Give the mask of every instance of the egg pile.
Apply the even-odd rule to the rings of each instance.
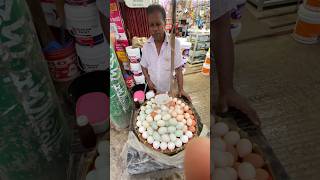
[[[261,155],[253,152],[253,144],[249,140],[245,138],[241,138],[239,132],[230,130],[226,124],[222,122],[217,122],[213,127],[213,132],[214,136],[213,141],[214,172],[213,171],[214,180],[270,180],[271,178],[268,172],[264,168],[265,164],[264,160]]]
[[[136,126],[143,139],[155,149],[169,152],[181,147],[185,144],[193,137],[196,132],[196,121],[192,111],[189,106],[179,99],[170,97],[170,101],[166,104],[158,106],[154,98],[150,99],[145,105],[140,107],[140,111],[137,117]]]

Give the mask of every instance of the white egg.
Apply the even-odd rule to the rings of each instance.
[[[159,114],[157,114],[154,118],[155,121],[161,120],[162,116]]]
[[[151,136],[148,136],[147,141],[149,144],[153,144],[154,140],[155,139]]]
[[[170,136],[169,134],[171,142],[175,142],[176,140],[177,139],[175,134],[171,133]]]
[[[143,121],[146,119],[146,115],[144,114],[140,114],[140,120]]]
[[[138,115],[137,118],[138,121],[142,120],[141,119],[140,115]]]
[[[183,131],[181,130],[177,130],[175,133],[176,137],[181,137],[183,135]]]
[[[180,138],[183,143],[187,143],[188,141],[188,136],[184,135],[182,135],[181,138]]]
[[[153,119],[151,115],[149,115],[146,117],[146,121],[150,123],[153,122]]]
[[[157,114],[160,114],[162,111],[159,109],[155,111]]]
[[[146,106],[141,106],[140,109],[141,111],[145,111],[146,110]]]
[[[165,121],[170,119],[171,117],[171,115],[167,113],[162,117],[163,121],[164,119]]]
[[[147,105],[151,106],[152,102],[150,100],[149,102],[148,100]]]
[[[170,142],[170,138],[168,134],[163,134],[161,137],[162,142]]]
[[[147,131],[146,131],[142,133],[142,137],[145,139],[149,138],[148,137],[148,135]]]
[[[153,144],[153,148],[155,149],[159,149],[160,145],[160,142],[158,141],[154,141]]]
[[[222,122],[220,122],[216,123],[213,127],[213,132],[220,136],[224,136],[229,130],[229,128],[226,124]]]
[[[229,167],[225,167],[224,169],[227,174],[229,178],[229,180],[237,180],[238,175],[236,170],[233,168]]]
[[[145,132],[145,127],[141,126],[140,128],[139,126],[139,132],[141,133]]]
[[[187,138],[192,138],[193,137],[193,133],[190,131],[186,131],[185,135],[189,137]]]
[[[154,132],[153,135],[153,139],[156,141],[160,141],[161,139],[161,137],[158,132]]]
[[[174,126],[178,125],[177,124],[177,120],[173,118],[172,117],[169,121],[170,124]]]
[[[152,127],[149,127],[147,130],[149,136],[153,135],[154,131]]]
[[[187,124],[187,120],[183,119],[181,122],[186,125]]]
[[[248,139],[242,138],[244,139],[240,139],[236,147],[237,150],[240,157],[244,157],[252,152],[253,145],[252,144]]]
[[[233,155],[229,152],[225,152],[225,158],[227,162],[227,166],[231,167],[234,163],[234,159]]]
[[[161,150],[166,150],[168,146],[166,142],[161,142],[160,146]]]
[[[155,103],[155,98],[151,98],[150,101],[153,103]]]
[[[157,123],[158,126],[161,127],[165,126],[165,121],[162,120],[158,120]]]
[[[173,102],[177,102],[179,100],[177,98],[173,98]]]
[[[171,142],[168,143],[168,148],[169,150],[173,150],[175,147],[175,143]]]
[[[177,110],[176,111],[178,115],[183,115],[184,112],[180,109],[179,109]]]
[[[177,100],[177,104],[179,105],[183,102],[181,100]]]
[[[226,169],[220,168],[216,168],[215,170],[214,168],[213,175],[213,180],[229,180],[227,177],[228,175],[226,171],[224,170]]]
[[[178,137],[175,142],[175,146],[179,148],[180,147],[182,146],[182,142]]]
[[[189,113],[185,113],[184,116],[187,120],[188,119],[190,118],[190,114]]]
[[[153,104],[151,106],[153,110],[156,106],[156,104]]]
[[[145,112],[147,109],[152,109],[151,104],[153,103],[151,103],[147,105],[146,106]]]
[[[213,148],[221,151],[226,151],[226,143],[220,138],[213,138]]]
[[[141,127],[142,125],[142,121],[138,120],[136,123],[137,127]]]
[[[185,103],[181,103],[181,107],[183,108],[187,105]]]
[[[173,110],[173,109],[170,108],[168,112],[170,114],[172,114]]]
[[[164,105],[162,105],[161,108],[162,111],[168,111],[168,107],[167,107]]]
[[[181,122],[178,122],[176,126],[177,129],[182,130],[184,126],[185,125]]]
[[[151,123],[151,127],[155,130],[158,129],[157,121],[156,123],[155,121]]]
[[[245,162],[244,162],[240,164],[238,168],[238,174],[241,180],[254,179],[256,175],[256,172],[254,166],[252,164]]]
[[[225,153],[227,152],[224,152],[217,150],[214,149],[213,152],[213,158],[215,166],[218,167],[222,168],[227,166],[228,164],[228,160],[226,159],[226,155]]]
[[[169,126],[168,128],[168,132],[171,133],[175,133],[176,129],[176,127],[174,126]]]
[[[192,119],[188,118],[190,119],[187,119],[186,123],[188,126],[192,126]]]
[[[158,133],[162,135],[163,134],[167,133],[167,128],[165,127],[161,127],[158,129]]]
[[[146,129],[151,126],[149,124],[147,121],[143,121],[142,124],[145,129]]]
[[[240,136],[238,132],[234,131],[229,131],[224,137],[225,142],[229,145],[233,145],[232,146],[236,145],[239,141],[240,140]]]
[[[188,128],[185,124],[182,130],[184,133],[188,131]]]

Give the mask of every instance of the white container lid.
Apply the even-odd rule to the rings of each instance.
[[[77,117],[77,122],[78,126],[83,126],[87,125],[89,121],[87,117],[83,115]]]
[[[65,3],[64,8],[65,10],[65,14],[67,18],[77,20],[84,20],[90,18],[96,17],[99,18],[99,15],[98,10],[96,4],[97,3],[92,3],[88,4],[85,6],[76,6],[70,5],[66,3]]]
[[[303,6],[305,5],[300,5],[298,12],[299,17],[302,21],[312,24],[320,24],[320,12],[308,10],[308,9]]]

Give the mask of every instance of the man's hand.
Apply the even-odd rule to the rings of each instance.
[[[186,97],[190,102],[191,100],[191,99],[189,95],[188,96],[188,92],[187,94],[184,90],[180,90],[178,93],[178,97],[182,97],[182,96]]]
[[[256,112],[249,104],[246,99],[239,94],[234,90],[230,90],[230,91],[225,92],[219,96],[218,103],[218,107],[220,112],[224,113],[228,111],[228,107],[233,107],[237,109],[246,115],[252,122],[258,126],[261,126],[261,123],[258,116]]]

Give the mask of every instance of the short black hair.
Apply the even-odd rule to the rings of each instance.
[[[166,21],[166,14],[165,10],[161,5],[157,4],[151,4],[153,5],[149,5],[147,8],[147,14],[149,15],[155,12],[160,12],[163,18],[164,22]]]

